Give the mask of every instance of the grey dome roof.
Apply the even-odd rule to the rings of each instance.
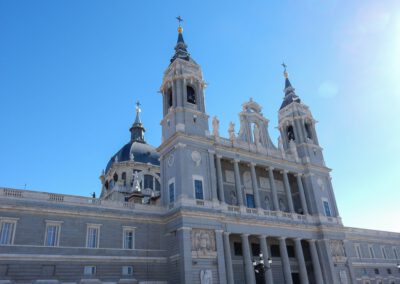
[[[134,162],[149,163],[153,165],[159,166],[160,164],[159,158],[160,156],[154,147],[148,144],[143,142],[131,141],[122,147],[116,154],[112,156],[106,167],[106,173],[115,161],[116,157],[117,157],[118,162],[129,161],[131,153],[133,154]]]

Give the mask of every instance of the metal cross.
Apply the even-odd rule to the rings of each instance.
[[[281,65],[284,67],[284,71],[286,71],[286,69],[287,65],[283,62]]]
[[[183,19],[179,16],[175,18],[178,20],[179,26],[181,26],[181,22],[183,22]]]
[[[138,100],[136,103],[136,110],[137,112],[141,112],[140,106],[141,106],[140,102]]]

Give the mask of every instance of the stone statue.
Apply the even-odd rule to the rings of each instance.
[[[137,171],[135,171],[133,175],[134,180],[133,181],[133,190],[136,192],[140,192],[141,190],[139,176]]]
[[[282,199],[279,199],[279,204],[280,210],[284,212],[287,211],[286,206],[286,205]]]
[[[208,269],[204,270],[201,270],[200,273],[200,283],[203,284],[212,284],[212,270]]]
[[[254,141],[257,147],[260,146],[261,142],[260,144],[260,132],[259,128],[257,124],[254,124],[253,134],[254,136]]]
[[[270,200],[268,196],[265,196],[264,202],[266,210],[271,210]]]
[[[115,156],[114,161],[116,164],[118,161],[118,156]]]
[[[230,122],[228,130],[229,135],[229,139],[232,141],[236,140],[235,139],[235,132],[234,127],[235,129],[235,124],[232,122]]]
[[[219,121],[217,117],[215,116],[214,115],[212,122],[213,130],[213,134],[215,138],[219,137]]]
[[[283,145],[282,138],[280,135],[278,138],[278,147],[281,152],[282,156],[285,157],[285,153]]]
[[[231,200],[231,204],[235,206],[237,205],[237,199],[236,195],[234,191],[231,191],[230,196]]]
[[[133,153],[130,153],[130,160],[133,161],[134,160],[134,156]]]

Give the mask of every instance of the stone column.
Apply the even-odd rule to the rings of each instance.
[[[209,168],[210,176],[211,191],[212,193],[211,200],[217,202],[218,200],[217,190],[216,179],[216,169],[214,160],[214,156],[215,152],[211,150],[208,150],[209,154],[209,160],[210,170]],[[206,199],[205,197],[204,199]]]
[[[305,195],[300,173],[296,174],[297,183],[300,196],[300,199],[304,215],[308,215],[308,209]]]
[[[309,240],[310,253],[311,255],[313,267],[314,274],[315,280],[317,284],[324,284],[322,274],[321,267],[316,247],[315,240]]]
[[[293,284],[289,259],[287,250],[286,246],[286,242],[284,237],[280,237],[279,240],[280,253],[281,257],[282,264],[285,282],[285,284]]]
[[[256,171],[255,168],[256,164],[255,163],[251,163],[250,165],[253,190],[255,205],[256,208],[260,208],[261,207],[260,202],[259,191],[257,183]]]
[[[235,179],[235,183],[237,194],[238,204],[239,206],[243,206],[243,196],[241,182],[239,167],[239,161],[241,160],[235,159],[234,160],[234,169]]]
[[[243,257],[245,269],[245,276],[246,284],[254,284],[255,282],[254,268],[252,262],[252,258],[250,250],[249,241],[248,236],[249,238],[249,234],[242,234],[241,237],[242,241],[242,245]]]
[[[183,106],[186,101],[186,94],[185,79],[179,79],[176,81],[177,89],[177,93],[176,99],[177,97],[176,103],[176,107],[183,107]]]
[[[186,227],[182,227],[177,230],[178,238],[179,249],[180,259],[180,275],[181,283],[191,283],[193,280],[192,268],[191,241],[191,228]]]
[[[222,156],[220,155],[216,155],[216,168],[217,172],[218,190],[219,198],[221,202],[225,202],[224,190],[223,183],[222,169],[221,164],[221,160]]]
[[[292,122],[294,123],[294,128],[296,129],[295,131],[297,132],[297,136],[298,142],[299,144],[305,141],[305,138],[303,132],[303,128],[301,124],[300,120],[296,119]]]
[[[307,270],[306,268],[304,256],[302,248],[301,241],[299,238],[295,238],[297,239],[294,239],[295,249],[296,256],[298,263],[300,275],[301,283],[303,284],[307,284],[309,283],[308,279]]]
[[[218,267],[219,283],[223,284],[227,284],[225,265],[224,247],[222,233],[223,235],[223,230],[215,230],[216,241],[217,259],[218,263]]]
[[[302,119],[300,119],[300,123],[302,127],[301,127],[304,138],[304,142],[307,142],[307,132],[305,128],[305,121],[302,117]]]
[[[231,250],[229,237],[230,233],[229,232],[225,232],[223,233],[224,241],[224,245],[225,263],[226,273],[227,283],[230,284],[234,284],[233,268],[231,254]]]
[[[319,143],[316,132],[315,126],[315,122],[313,122],[315,121],[311,122],[309,126],[310,126],[312,134],[312,136],[313,140],[316,145],[319,145]]]
[[[260,235],[259,237],[261,252],[262,252],[265,263],[263,264],[266,266],[265,275],[266,284],[273,284],[273,281],[272,268],[268,262],[269,255],[266,238],[268,237],[265,235]]]
[[[275,211],[280,211],[279,204],[276,187],[273,172],[274,167],[268,167],[269,180],[271,189],[273,202],[273,206]]]
[[[287,197],[288,204],[289,210],[292,213],[296,212],[294,210],[294,209],[292,197],[291,191],[289,183],[287,173],[288,175],[288,171],[286,170],[284,170],[282,171],[283,175],[284,186]]]

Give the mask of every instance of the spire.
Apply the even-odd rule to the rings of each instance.
[[[131,142],[136,142],[145,143],[144,136],[145,129],[141,121],[140,116],[141,109],[140,108],[140,103],[141,102],[137,101],[136,106],[136,117],[134,123],[130,129],[131,135]]]
[[[284,99],[280,108],[281,109],[294,102],[300,103],[301,102],[299,97],[295,94],[295,90],[292,86],[290,82],[288,77],[288,73],[286,69],[287,65],[284,63],[280,64],[284,67],[284,71],[283,74],[285,78],[285,86],[284,91],[285,95]]]
[[[189,61],[190,57],[190,55],[187,50],[187,46],[184,41],[183,36],[183,29],[181,26],[181,22],[183,22],[183,19],[179,16],[175,18],[178,20],[178,27],[177,32],[178,30],[178,36],[177,43],[174,49],[175,49],[175,53],[171,59],[170,61],[171,63],[177,58],[183,59],[184,60]]]

